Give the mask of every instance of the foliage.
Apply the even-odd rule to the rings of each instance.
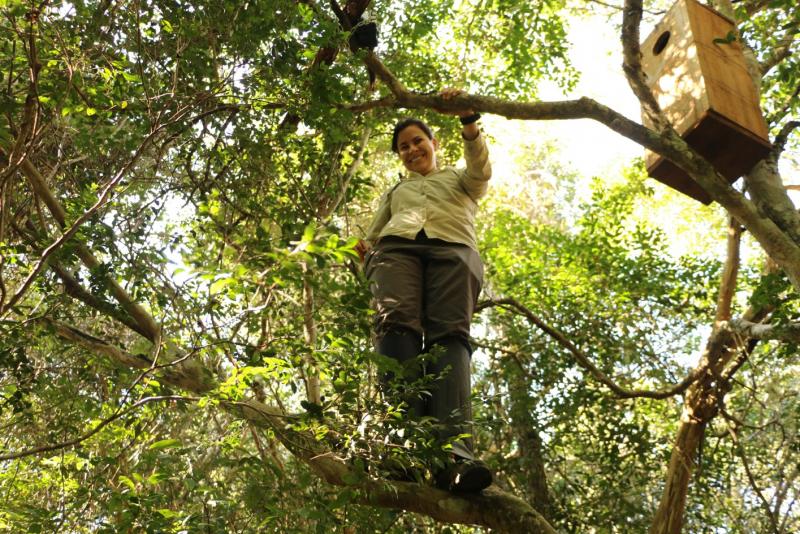
[[[388,374],[403,371],[371,349],[369,292],[353,248],[381,191],[396,181],[396,167],[386,133],[399,114],[382,108],[358,113],[349,106],[371,99],[361,51],[347,51],[347,36],[327,3],[301,0],[111,2],[96,0],[2,3],[0,127],[0,425],[5,436],[0,447],[0,532],[467,532],[475,529],[366,505],[361,484],[410,468],[424,485],[447,456],[448,446],[435,439],[435,421],[411,421],[380,394]],[[551,147],[536,146],[524,163],[525,193],[497,188],[483,204],[479,244],[486,263],[485,297],[513,297],[562,334],[604,374],[625,388],[656,390],[681,380],[695,364],[715,317],[721,257],[695,248],[680,256],[669,252],[687,229],[670,236],[658,219],[667,202],[655,199],[638,161],[617,186],[597,178],[589,203],[574,203],[582,178],[553,160]],[[567,532],[639,532],[651,523],[681,415],[682,397],[618,399],[564,346],[513,309],[490,305],[480,316],[475,361],[476,439],[502,488],[528,500],[556,527]],[[411,89],[427,94],[449,84],[508,100],[534,100],[546,80],[568,90],[578,79],[568,57],[569,7],[565,1],[460,0],[373,1],[370,14],[382,29],[378,51],[391,71]],[[742,531],[767,531],[778,520],[787,532],[797,527],[797,352],[794,342],[759,343],[741,363],[722,416],[709,425],[687,511],[687,529],[698,532],[740,524]],[[771,308],[775,324],[790,328],[800,310],[786,277],[747,264],[740,275],[737,314],[749,303]],[[798,7],[778,0],[744,20],[741,30],[761,61],[797,30]],[[764,106],[776,131],[797,113],[797,48],[765,75]],[[309,466],[317,448],[342,459],[349,469],[341,487],[327,484]],[[443,141],[443,158],[454,162],[461,153],[453,118],[420,109]],[[280,423],[244,417],[239,409],[252,399],[277,408]],[[705,227],[721,227],[719,211],[695,215]],[[50,246],[84,216],[74,236],[59,246]],[[434,376],[408,388],[423,396]],[[318,379],[321,397],[309,395]]]

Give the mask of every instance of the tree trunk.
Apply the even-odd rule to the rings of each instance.
[[[666,483],[663,493],[662,498],[650,529],[650,534],[677,534],[681,532],[689,482],[696,466],[695,460],[699,446],[703,438],[705,424],[694,417],[691,406],[685,406],[681,420],[682,422],[673,449],[666,477]]]

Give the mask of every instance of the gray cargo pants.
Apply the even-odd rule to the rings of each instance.
[[[417,355],[403,352],[416,352],[413,343],[401,339],[404,334],[412,333],[424,341],[425,351],[438,344],[444,348],[443,353],[419,373],[440,374],[449,367],[449,372],[437,381],[426,404],[413,411],[436,418],[445,425],[441,437],[445,438],[463,433],[471,433],[470,374],[470,347],[469,342],[470,322],[482,284],[483,267],[477,252],[467,246],[429,238],[421,231],[415,240],[389,236],[381,239],[366,258],[365,270],[375,301],[376,312],[375,327],[378,351],[403,363]],[[472,439],[454,443],[453,453],[463,457],[472,459]]]
[[[424,338],[426,348],[446,337],[459,337],[468,345],[471,319],[482,284],[483,266],[477,252],[468,246],[429,238],[421,231],[415,240],[389,236],[380,239],[366,259],[365,270],[376,304],[375,331],[379,338],[389,331],[399,328],[409,329]]]

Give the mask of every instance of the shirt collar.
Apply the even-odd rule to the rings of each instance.
[[[443,167],[437,167],[434,171],[427,175],[423,175],[417,172],[413,171],[406,171],[406,174],[401,179],[413,179],[422,178],[433,175],[441,171]]]

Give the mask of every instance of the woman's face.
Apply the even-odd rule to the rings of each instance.
[[[422,175],[427,175],[436,170],[436,156],[435,152],[438,147],[438,141],[427,136],[424,131],[414,124],[408,126],[399,132],[397,140],[398,155],[406,168],[410,171],[416,172]]]

